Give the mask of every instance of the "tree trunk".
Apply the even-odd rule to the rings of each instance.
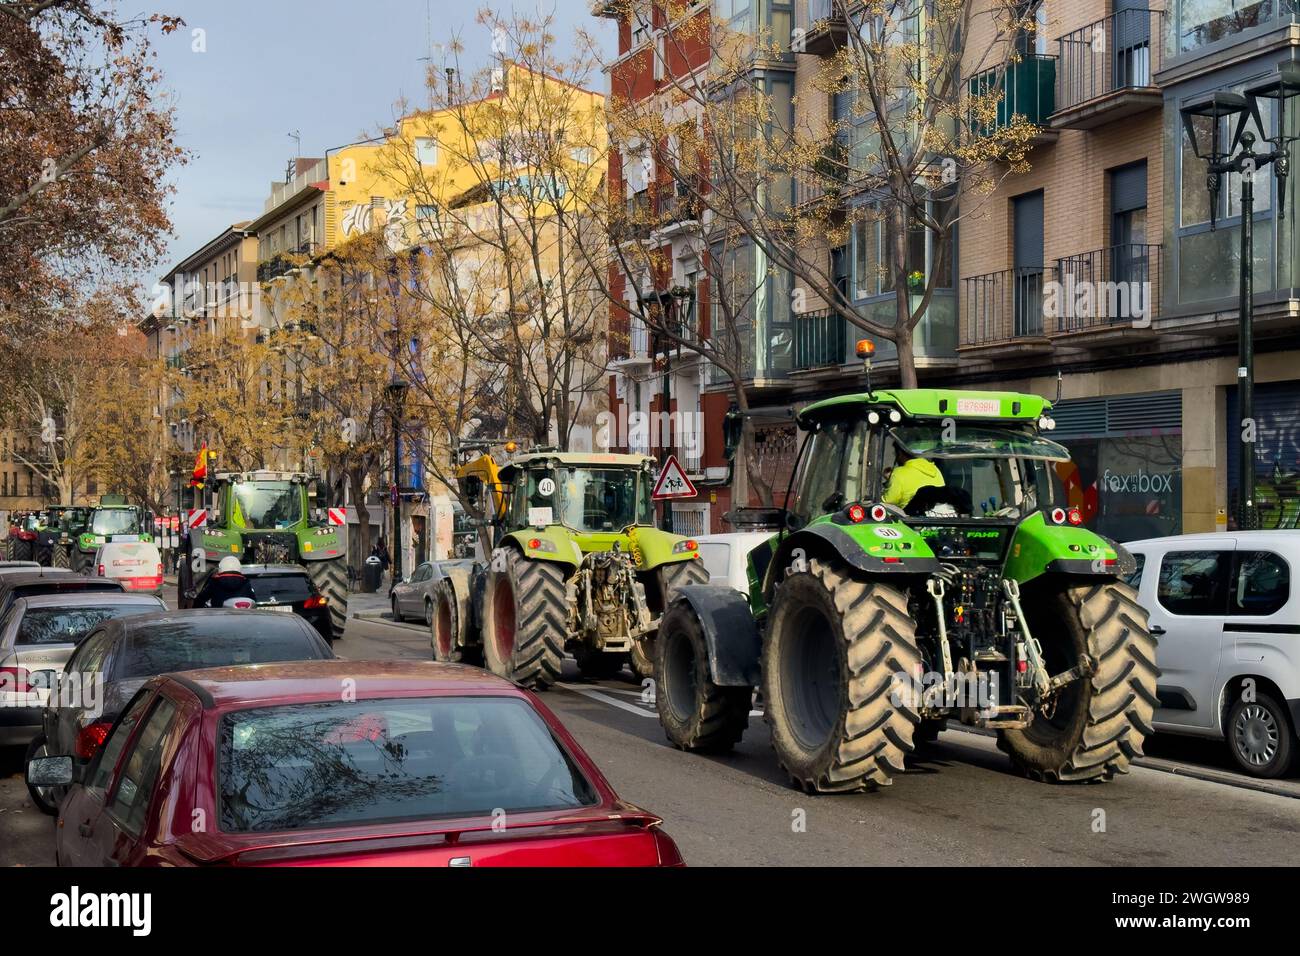
[[[917,380],[913,347],[913,330],[911,324],[911,310],[907,255],[906,213],[901,205],[895,204],[889,211],[888,231],[893,254],[896,307],[895,338],[900,382],[902,388],[917,388]]]

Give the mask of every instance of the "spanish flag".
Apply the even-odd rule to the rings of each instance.
[[[202,488],[207,476],[207,469],[209,454],[207,449],[206,442],[204,442],[198,455],[191,477],[190,486],[196,488]]]

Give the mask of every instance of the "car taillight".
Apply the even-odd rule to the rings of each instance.
[[[94,757],[105,741],[112,724],[107,721],[97,721],[87,725],[80,730],[76,738],[74,746],[74,753],[79,759],[88,760]]]
[[[163,575],[163,565],[161,562],[156,564],[156,574],[160,579]]]
[[[17,666],[5,666],[0,668],[0,691],[25,694],[32,691],[36,688],[30,683],[30,673],[25,667]]]
[[[327,606],[328,602],[328,597],[321,595],[313,595],[304,602],[304,609],[315,609]]]
[[[104,564],[98,564],[98,576],[106,576],[106,568]]]

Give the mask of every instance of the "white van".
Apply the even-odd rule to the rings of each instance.
[[[1295,570],[1300,569],[1300,530],[1194,534],[1151,539],[1125,544],[1138,561],[1138,569],[1130,578],[1150,616],[1150,629],[1158,640],[1158,707],[1153,717],[1156,731],[1225,739],[1236,763],[1253,776],[1272,778],[1286,775],[1300,746],[1296,736],[1300,717],[1300,591]]]
[[[767,543],[774,532],[728,532],[695,537],[702,562],[710,577],[709,584],[729,586],[747,595],[749,590],[747,571],[747,555],[755,548]]]
[[[161,555],[156,545],[144,542],[111,542],[100,546],[95,556],[95,567],[97,575],[119,582],[127,591],[161,594],[163,583],[163,568]]]

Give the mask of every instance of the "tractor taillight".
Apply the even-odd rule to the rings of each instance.
[[[866,518],[866,510],[861,504],[854,504],[849,507],[847,512],[849,520],[855,523],[862,523]]]
[[[1052,511],[1051,516],[1053,522],[1057,524],[1063,524],[1066,520],[1066,513],[1064,509],[1057,508]]]
[[[886,508],[880,504],[876,504],[871,509],[871,517],[873,521],[882,522],[886,520],[888,514]]]
[[[1077,526],[1083,524],[1083,517],[1078,508],[1070,508],[1067,517],[1068,522],[1072,525]]]

